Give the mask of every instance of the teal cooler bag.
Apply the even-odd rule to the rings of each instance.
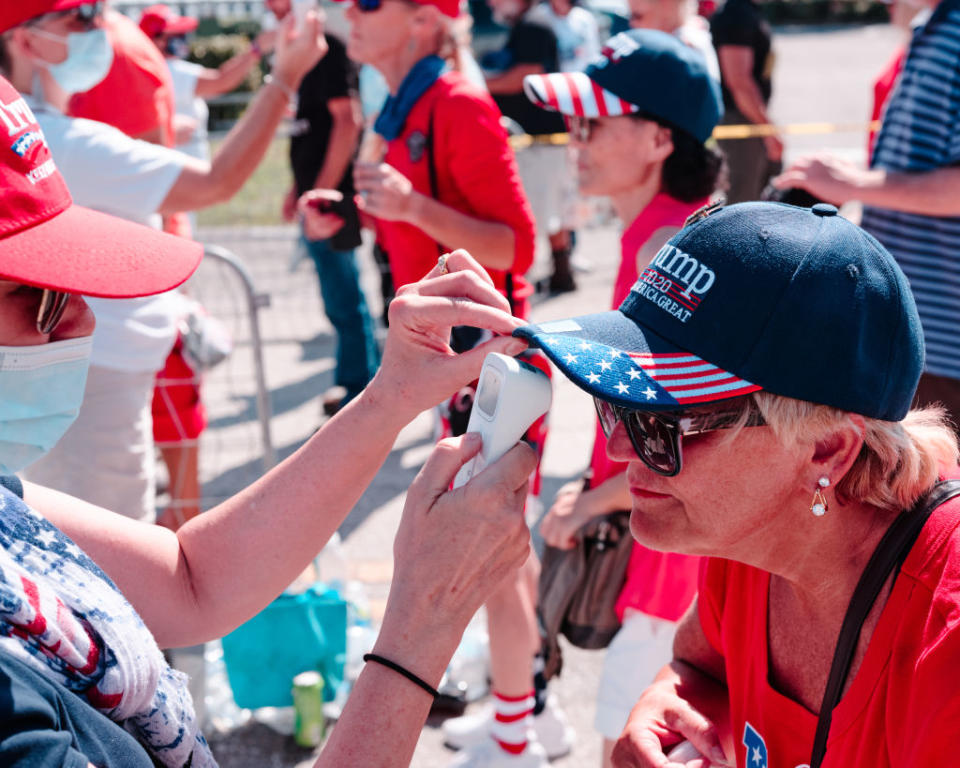
[[[331,701],[342,681],[346,649],[347,604],[336,591],[317,584],[298,594],[282,594],[258,614],[221,639],[227,675],[236,705],[246,708],[270,706],[291,706],[293,702],[291,691],[294,676],[309,669],[319,671],[324,680],[324,700]]]

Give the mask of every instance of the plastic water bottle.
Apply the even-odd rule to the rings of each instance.
[[[465,683],[467,701],[474,701],[486,695],[489,691],[488,679],[489,675],[489,639],[484,620],[479,613],[470,623],[464,633],[461,642],[453,656],[447,670],[448,682],[461,689]]]
[[[339,533],[335,532],[317,556],[314,561],[317,572],[317,579],[344,596],[348,572],[347,560]]]

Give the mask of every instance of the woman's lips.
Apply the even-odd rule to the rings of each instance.
[[[630,492],[634,497],[649,499],[656,499],[669,498],[669,494],[656,493],[641,487],[631,486],[630,488]]]

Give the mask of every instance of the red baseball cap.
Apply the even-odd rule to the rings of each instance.
[[[440,12],[447,16],[455,19],[459,17],[460,13],[460,0],[414,0],[417,4],[426,5],[431,5],[437,7]]]
[[[198,25],[198,19],[191,17],[179,15],[167,5],[155,4],[144,9],[139,22],[140,29],[149,37],[154,38],[161,34],[180,35],[194,31]]]
[[[92,4],[95,0],[10,0],[0,3],[0,33],[18,26],[36,17],[59,11],[69,10],[85,4]]]
[[[138,224],[74,205],[66,184],[56,168],[41,129],[26,101],[7,81],[0,76],[0,134],[9,148],[0,152],[0,279],[72,293],[111,298],[144,296],[172,289],[186,280],[198,265],[203,253],[200,244],[163,233]]]

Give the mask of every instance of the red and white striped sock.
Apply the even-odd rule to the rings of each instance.
[[[533,690],[528,693],[520,696],[505,696],[495,691],[493,692],[494,710],[494,722],[490,733],[503,750],[514,755],[519,755],[526,749],[528,731],[532,726],[532,717],[535,701]]]

